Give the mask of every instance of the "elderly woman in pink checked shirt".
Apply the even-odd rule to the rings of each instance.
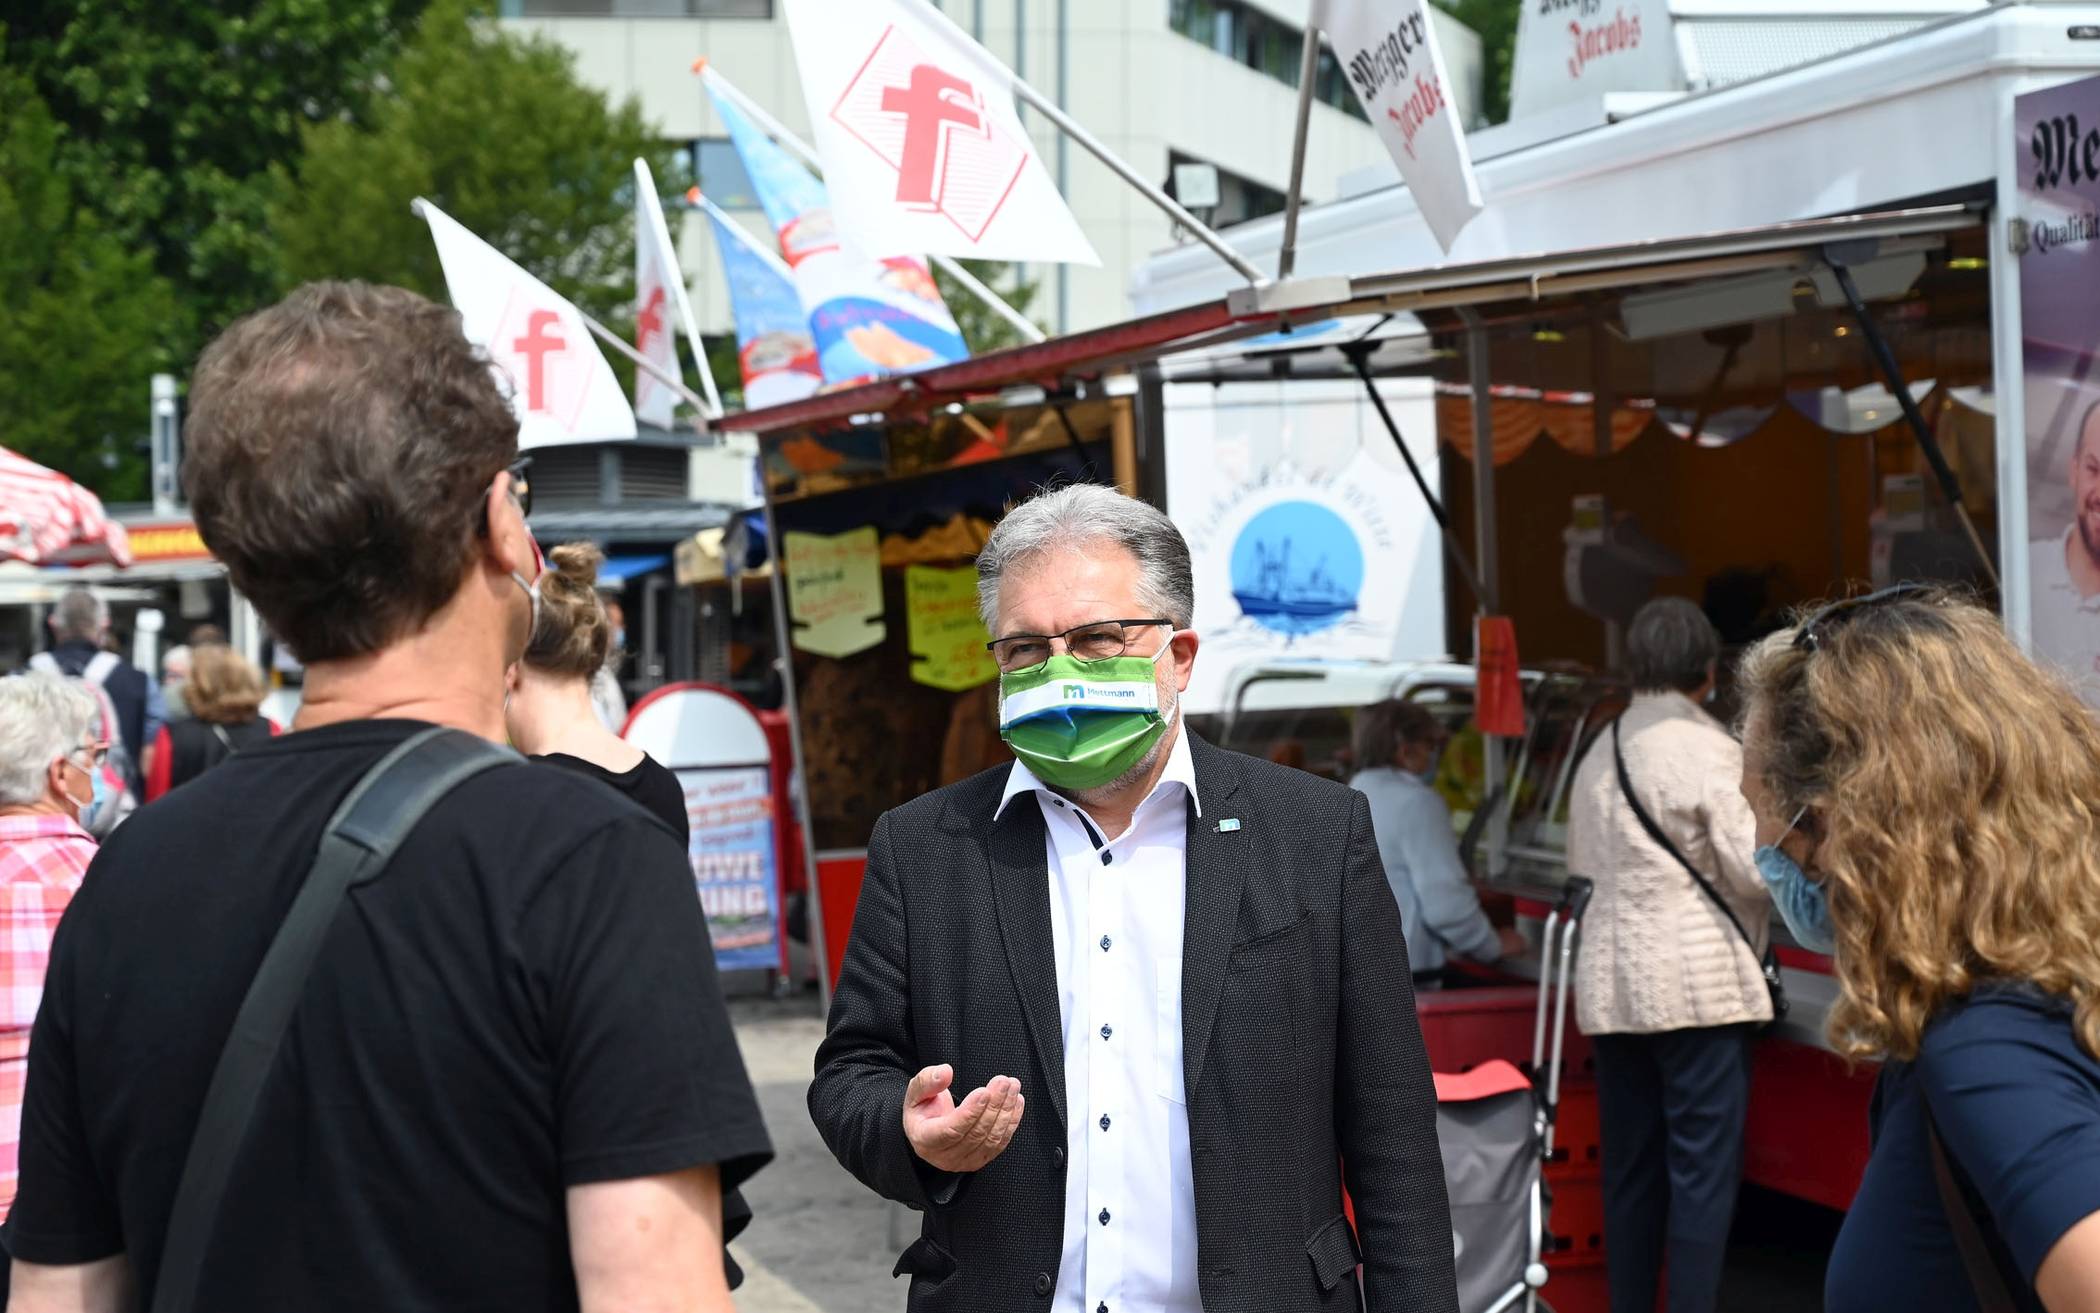
[[[103,797],[98,778],[108,745],[99,734],[100,710],[95,697],[79,684],[41,673],[0,679],[0,1219],[7,1214],[16,1192],[22,1102],[30,1033],[40,1001],[52,935],[98,848],[83,826],[82,817]]]

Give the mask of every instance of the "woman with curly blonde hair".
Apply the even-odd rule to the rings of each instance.
[[[1873,1105],[1873,1155],[1829,1263],[1825,1300],[1828,1310],[2100,1309],[2100,728],[2066,685],[2022,655],[1990,611],[1943,593],[1910,585],[1835,604],[1760,643],[1743,660],[1744,792],[1757,819],[1758,865],[1795,937],[1834,954],[1839,994],[1829,1020],[1830,1041],[1848,1059],[1884,1061]]]

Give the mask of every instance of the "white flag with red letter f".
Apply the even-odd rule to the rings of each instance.
[[[1442,248],[1448,252],[1463,228],[1484,206],[1438,44],[1428,0],[1312,0],[1311,23],[1327,33],[1336,58],[1353,91],[1386,146],[1423,217]]]
[[[1097,255],[1052,181],[1014,108],[1011,72],[934,8],[914,0],[787,0],[789,27],[836,221],[860,251],[874,258],[939,254],[992,260],[1099,263]]]
[[[483,348],[510,388],[520,425],[519,448],[636,437],[635,419],[617,379],[596,346],[578,308],[424,199],[414,206],[430,226],[452,301],[461,316],[466,339]]]

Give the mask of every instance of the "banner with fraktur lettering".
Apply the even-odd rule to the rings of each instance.
[[[1367,116],[1392,157],[1420,213],[1442,248],[1448,252],[1464,227],[1484,208],[1427,0],[1313,0],[1311,23],[1327,35],[1336,59]]]

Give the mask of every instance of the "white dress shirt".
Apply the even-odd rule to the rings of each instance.
[[[1135,813],[1129,830],[1111,840],[1081,808],[1051,791],[1021,762],[1013,767],[998,811],[1019,795],[1033,793],[1045,819],[1050,908],[1064,1049],[1065,1096],[1069,1119],[1063,1249],[1051,1313],[1201,1313],[1197,1259],[1197,1231],[1183,1065],[1181,994],[1188,810],[1201,810],[1186,733],[1179,733],[1161,779]]]
[[[2089,703],[2100,703],[2100,595],[2085,597],[2070,575],[2067,554],[2072,548],[2075,523],[2060,537],[2030,544],[2031,650],[2038,659],[2060,669]]]

